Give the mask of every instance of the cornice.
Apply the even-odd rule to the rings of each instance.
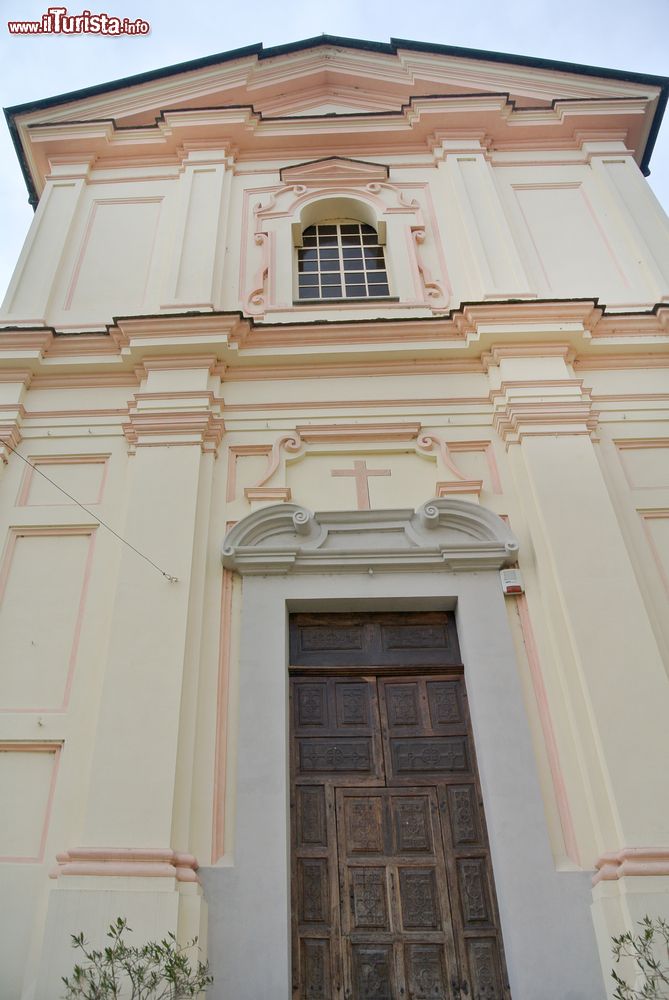
[[[411,98],[442,94],[505,91],[516,102],[517,110],[537,115],[537,105],[553,107],[556,96],[566,103],[587,100],[639,99],[646,105],[631,146],[638,149],[637,157],[645,173],[667,99],[668,83],[664,78],[493,52],[394,39],[389,44],[325,35],[266,50],[258,44],[7,109],[9,129],[34,203],[44,175],[30,155],[29,124],[82,119],[113,119],[132,125],[151,123],[162,108],[253,105],[258,112],[285,112],[300,108],[300,95],[323,86],[323,78],[336,96],[350,94],[352,106],[357,106],[362,92],[369,91],[367,107],[398,106]]]
[[[228,532],[222,547],[222,561],[225,568],[252,575],[284,575],[291,573],[357,572],[366,573],[418,570],[477,571],[498,569],[517,560],[518,544],[506,523],[497,515],[475,503],[457,499],[440,497],[429,501],[416,510],[406,509],[343,511],[315,513],[292,503],[266,507],[247,515]]]
[[[68,156],[73,148],[84,149],[87,156],[96,158],[96,168],[106,169],[108,158],[172,157],[179,162],[187,145],[234,148],[239,156],[252,151],[261,158],[290,145],[293,157],[308,156],[316,144],[336,155],[354,158],[376,141],[390,152],[406,152],[408,142],[420,150],[433,147],[436,135],[466,129],[482,129],[485,145],[510,151],[536,141],[548,147],[581,149],[584,128],[590,139],[616,131],[631,152],[641,144],[648,101],[646,95],[637,97],[557,99],[544,106],[519,107],[506,91],[448,94],[411,95],[399,110],[368,111],[265,116],[254,104],[184,108],[162,108],[152,123],[130,125],[116,119],[87,118],[56,121],[34,121],[21,127],[23,147],[40,193],[54,157]]]
[[[528,357],[560,356],[582,370],[666,366],[669,355],[669,303],[660,303],[645,311],[611,313],[592,299],[564,300],[505,300],[462,304],[441,317],[423,318],[316,321],[269,324],[242,317],[239,312],[170,313],[118,318],[105,333],[58,334],[52,328],[7,326],[0,329],[0,378],[14,381],[28,371],[43,387],[132,386],[139,373],[150,365],[179,368],[212,364],[211,371],[231,381],[383,375],[438,374],[485,371],[505,356]]]

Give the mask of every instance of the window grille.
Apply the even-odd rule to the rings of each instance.
[[[389,288],[383,247],[379,243],[378,234],[372,226],[355,222],[339,222],[314,225],[305,229],[302,235],[302,246],[298,250],[298,285],[299,299],[342,299],[388,297]]]

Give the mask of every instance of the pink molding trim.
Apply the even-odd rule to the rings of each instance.
[[[35,375],[30,387],[36,389],[67,388],[135,388],[140,384],[134,373],[106,373],[93,374]]]
[[[482,452],[485,456],[489,471],[492,492],[499,495],[503,493],[499,471],[495,457],[494,448],[492,442],[488,440],[481,441],[453,441],[449,442],[448,447],[451,454],[456,453],[469,453]]]
[[[219,642],[219,662],[216,719],[216,729],[214,771],[214,791],[212,825],[212,847],[211,860],[214,865],[225,852],[225,809],[227,753],[227,731],[231,642],[231,630],[233,587],[233,571],[224,569],[222,577],[221,598],[221,612]],[[235,522],[228,522],[226,529],[232,527]]]
[[[324,442],[337,443],[350,443],[358,441],[369,442],[410,441],[415,439],[420,432],[421,426],[420,422],[402,423],[394,423],[386,423],[314,424],[298,425],[296,429],[298,436],[306,443]]]
[[[272,501],[281,502],[291,500],[292,496],[290,487],[248,487],[244,489],[245,498],[249,501]]]
[[[70,310],[78,284],[81,271],[88,249],[98,211],[101,206],[112,205],[161,204],[164,199],[163,195],[156,196],[148,195],[139,197],[123,198],[99,198],[94,200],[90,209],[83,238],[79,247],[77,258],[62,307],[64,311]],[[151,263],[153,258],[158,227],[158,218],[155,223],[148,259]],[[144,278],[144,285],[142,289],[142,301],[144,300],[151,264],[147,263]]]
[[[445,295],[440,282],[431,272],[425,262],[421,248],[426,240],[426,231],[424,227],[412,227],[413,253],[414,262],[422,282],[426,303],[435,307],[437,301],[442,309],[447,309],[448,299]]]
[[[349,400],[344,399],[296,400],[291,401],[246,403],[226,404],[225,413],[238,413],[268,410],[281,411],[299,409],[365,408],[395,409],[401,407],[428,407],[432,406],[446,407],[458,404],[488,406],[490,402],[487,397],[457,397],[445,398],[437,397],[380,399],[376,400],[365,399]]]
[[[0,745],[0,752],[52,753],[54,757],[39,845],[38,854],[34,856],[0,856],[0,863],[38,863],[44,860],[47,839],[53,806],[56,782],[60,764],[61,751],[63,746],[62,742],[21,742],[2,741]]]
[[[26,467],[15,506],[55,506],[51,504],[30,504],[29,495],[33,482],[36,469],[43,465],[68,465],[99,464],[103,465],[102,474],[97,496],[93,499],[81,501],[89,505],[99,504],[102,499],[108,474],[108,461],[111,455],[107,454],[94,455],[85,454],[71,455],[35,456],[28,456],[31,465]],[[61,505],[71,505],[72,501],[64,498]]]
[[[59,706],[0,707],[0,712],[23,714],[36,712],[47,714],[64,712],[68,707],[77,659],[92,568],[95,543],[98,524],[87,526],[62,526],[58,527],[40,526],[13,527],[9,529],[8,538],[0,571],[0,605],[3,600],[17,541],[20,537],[89,535],[88,549],[85,562],[79,602],[74,627],[62,700]]]
[[[95,848],[77,847],[56,855],[58,865],[49,872],[49,878],[82,876],[151,877],[168,877],[183,882],[198,883],[199,879],[196,873],[199,866],[197,860],[193,855],[177,852],[170,849],[128,848]]]
[[[627,482],[630,489],[635,491],[640,490],[647,490],[664,489],[669,488],[669,482],[651,484],[643,486],[634,483],[623,454],[626,451],[630,451],[652,449],[669,449],[669,438],[639,438],[635,439],[620,439],[613,442],[617,450],[621,465]]]
[[[372,362],[352,362],[345,364],[333,364],[329,363],[289,366],[229,367],[225,373],[225,382],[247,381],[311,379],[385,376],[389,374],[406,375],[408,368],[406,362],[396,360],[380,361]],[[446,374],[477,373],[483,372],[483,366],[477,358],[440,361],[426,361],[412,360],[410,368],[411,374],[433,375]]]
[[[208,411],[184,411],[148,412],[144,413],[130,412],[128,422],[122,425],[122,429],[131,448],[146,447],[170,447],[180,444],[184,446],[199,445],[202,451],[216,454],[225,430],[224,420]],[[175,441],[175,437],[183,439]]]
[[[639,509],[638,512],[642,520],[643,529],[660,577],[663,585],[668,597],[669,597],[669,577],[667,573],[667,568],[663,560],[660,552],[652,535],[648,522],[655,520],[669,520],[669,508],[656,508],[654,509]]]
[[[0,460],[4,465],[8,464],[12,449],[17,449],[22,439],[17,420],[15,419],[10,422],[0,421]],[[16,413],[17,407],[11,407]]]
[[[516,599],[516,607],[524,643],[540,721],[543,733],[565,848],[567,855],[574,864],[581,865],[577,841],[566,786],[561,767],[558,747],[555,735],[537,647],[525,595],[519,595]]]
[[[441,438],[433,434],[423,434],[416,441],[418,452],[428,452],[438,448],[440,456],[445,467],[449,469],[456,477],[460,481],[464,482],[468,479],[457,466],[451,457],[448,444]]]
[[[465,480],[461,481],[455,482],[442,481],[436,483],[436,496],[441,497],[453,494],[474,494],[479,496],[483,487],[483,482],[480,480]]]
[[[260,455],[265,456],[268,460],[271,453],[271,446],[261,445],[231,445],[228,450],[227,480],[226,493],[226,502],[231,502],[236,499],[237,481],[237,463],[239,458],[245,456],[255,456]]]
[[[532,344],[520,343],[512,343],[501,345],[495,345],[487,352],[482,353],[481,358],[482,366],[487,373],[490,367],[498,366],[504,358],[550,357],[560,357],[568,364],[573,362],[575,355],[575,351],[570,345],[562,343],[536,343]]]
[[[651,369],[669,367],[669,357],[656,354],[634,355],[605,355],[594,357],[582,357],[574,361],[574,371],[600,370],[620,370],[644,368]]]
[[[593,887],[601,881],[616,880],[625,877],[669,876],[669,848],[637,847],[623,848],[617,852],[604,853],[595,863],[596,872],[592,880]]]
[[[669,438],[642,438],[630,439],[628,438],[615,440],[614,443],[618,449],[622,451],[630,449],[634,450],[638,449],[659,448],[669,448]]]
[[[579,186],[579,193],[585,203],[586,208],[599,235],[622,282],[629,289],[630,283],[629,277],[618,258],[616,251],[600,221],[599,215],[595,210],[584,186]]]
[[[283,450],[295,453],[299,452],[302,447],[302,442],[299,433],[296,431],[281,435],[277,438],[272,446],[270,455],[268,465],[260,480],[250,488],[257,489],[266,485],[273,476],[279,467],[281,460],[281,451]]]

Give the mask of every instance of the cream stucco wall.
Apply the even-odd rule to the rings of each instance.
[[[457,604],[468,681],[514,1000],[565,995],[558,971],[572,931],[579,939],[568,986],[585,1000],[606,992],[594,951],[607,971],[610,935],[669,905],[669,815],[664,788],[668,755],[669,437],[666,430],[669,285],[668,224],[641,177],[630,142],[610,133],[635,128],[610,95],[643,108],[641,84],[575,80],[573,90],[604,103],[589,134],[574,136],[567,111],[546,123],[539,112],[510,149],[508,108],[469,103],[495,142],[443,128],[449,105],[430,133],[415,115],[404,151],[388,136],[338,138],[332,122],[306,127],[297,90],[290,157],[283,125],[244,125],[247,147],[220,142],[220,123],[187,108],[161,131],[87,134],[67,120],[82,109],[52,110],[30,152],[42,196],[0,320],[0,795],[12,801],[11,820],[0,832],[0,998],[53,1000],[73,960],[67,935],[82,928],[95,940],[113,916],[126,914],[140,939],[174,932],[207,941],[217,976],[214,1000],[238,997],[245,933],[225,893],[253,908],[255,863],[249,847],[272,828],[271,902],[263,916],[272,971],[259,962],[250,1000],[288,996],[285,812],[284,623],[289,601],[372,598],[378,606]],[[366,574],[245,578],[221,564],[220,547],[231,526],[258,511],[291,501],[313,511],[356,512],[368,496],[350,474],[375,471],[366,484],[371,511],[415,510],[432,497],[456,498],[503,519],[517,537],[525,595],[502,599],[495,567]],[[385,226],[393,302],[315,305],[293,304],[294,228],[335,198],[356,201]],[[277,777],[264,804],[252,777],[259,758],[249,716],[267,681],[280,709],[266,702],[268,748]],[[138,91],[133,113],[124,95],[88,98],[89,116],[143,117],[168,97],[168,82]],[[528,70],[477,68],[479,87],[492,93],[490,72],[509,72],[505,82],[539,102],[556,82]],[[498,695],[517,733],[497,756],[505,719],[493,718]],[[552,903],[534,914],[530,886],[539,880]],[[252,673],[258,650],[270,648],[263,684]],[[501,692],[491,664],[499,653],[506,681]],[[554,995],[540,985],[546,968],[553,969]],[[509,770],[523,781],[507,788],[498,769]],[[439,62],[444,87],[457,69]],[[411,72],[437,71],[428,58]],[[523,964],[529,939],[537,961]]]

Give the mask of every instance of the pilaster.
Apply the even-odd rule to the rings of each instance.
[[[174,932],[183,941],[197,935],[204,942],[206,916],[197,874],[198,861],[189,852],[188,796],[178,789],[192,765],[198,662],[190,655],[191,635],[198,634],[204,554],[201,520],[208,524],[212,465],[223,431],[218,394],[221,383],[210,358],[155,358],[144,362],[140,391],[131,399],[125,431],[132,455],[124,519],[119,532],[129,544],[123,547],[111,616],[111,630],[92,757],[90,785],[78,844],[63,845],[53,877],[57,879],[50,893],[38,998],[56,1000],[59,979],[72,965],[68,935],[84,928],[91,940],[102,940],[106,924],[117,916],[126,916],[134,930],[146,940]]]
[[[25,395],[31,381],[31,372],[23,370],[8,370],[0,373],[0,475],[7,464],[12,450],[18,448],[21,441],[21,425],[25,414],[24,403]]]
[[[179,200],[177,230],[171,266],[166,284],[163,309],[211,309],[220,308],[216,275],[222,271],[231,174],[232,159],[226,150],[195,150],[188,151],[179,185]]]
[[[45,325],[54,284],[63,256],[68,245],[75,218],[94,158],[61,157],[50,162],[50,172],[0,312],[3,321],[28,326]]]
[[[440,169],[446,172],[454,190],[478,275],[478,282],[481,290],[480,299],[530,297],[534,294],[518,252],[495,182],[494,169],[486,157],[486,150],[480,140],[453,139],[440,142],[437,154]]]
[[[563,731],[561,752],[572,760],[571,774],[591,775],[589,786],[570,792],[583,808],[578,808],[582,855],[586,865],[594,865],[598,856],[631,848],[644,850],[669,846],[669,810],[656,791],[666,781],[668,690],[660,653],[598,460],[593,435],[597,421],[586,386],[571,373],[568,350],[557,345],[548,357],[531,357],[531,351],[509,345],[491,352],[491,393],[497,429],[509,449],[509,459],[535,551],[527,569],[539,584],[534,593],[528,589],[528,601],[542,602],[547,627],[545,635],[560,676],[552,677],[554,696],[563,698],[564,718],[570,721]]]

